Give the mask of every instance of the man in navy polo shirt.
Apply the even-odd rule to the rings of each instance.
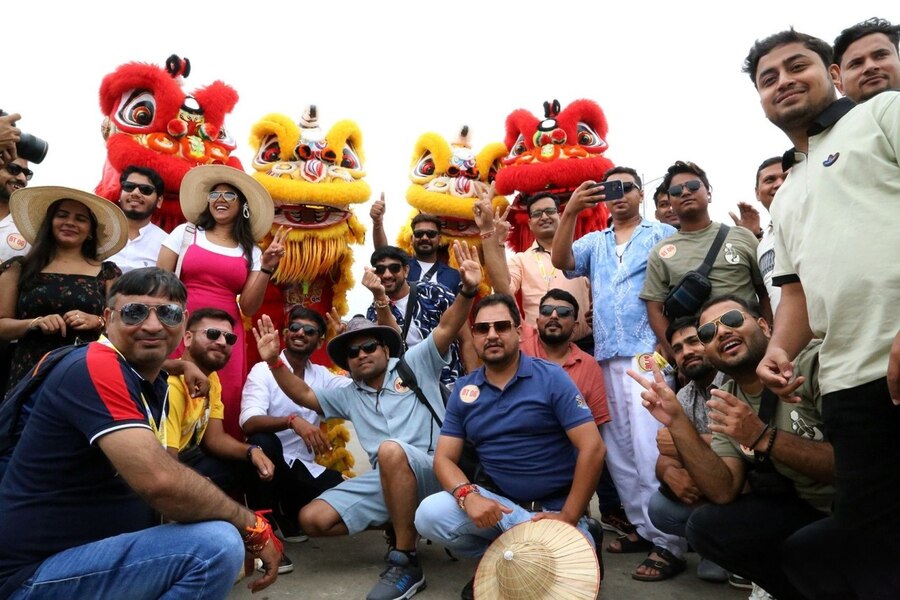
[[[585,510],[597,485],[605,450],[590,409],[569,376],[559,365],[524,355],[519,349],[521,318],[513,297],[498,293],[482,299],[474,310],[473,338],[484,367],[458,380],[450,399],[434,458],[434,471],[444,491],[424,499],[416,513],[416,528],[423,536],[439,542],[462,556],[480,557],[496,537],[513,526],[526,521],[546,518],[564,521],[587,532]],[[472,485],[458,465],[465,440],[472,441],[486,474],[493,480],[495,492]],[[472,596],[472,580],[463,590],[463,598]]]
[[[276,579],[280,551],[265,520],[228,498],[216,486],[167,454],[165,426],[168,384],[161,366],[184,334],[186,290],[174,275],[154,267],[127,272],[111,287],[105,312],[106,336],[73,351],[57,363],[33,393],[33,406],[0,488],[0,598],[26,599],[49,598],[226,598],[247,550],[262,558],[267,573],[251,586],[261,590]],[[160,526],[157,512],[175,523]]]

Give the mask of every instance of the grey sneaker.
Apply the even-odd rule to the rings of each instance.
[[[397,550],[391,550],[388,555],[388,565],[381,574],[379,580],[367,596],[367,600],[402,600],[410,598],[420,590],[425,588],[425,579],[421,568],[406,554]]]

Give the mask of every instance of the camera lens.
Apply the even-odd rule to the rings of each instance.
[[[49,146],[46,141],[31,134],[26,133],[22,133],[19,141],[16,145],[17,153],[19,157],[23,158],[29,162],[38,164],[42,162],[46,156]]]

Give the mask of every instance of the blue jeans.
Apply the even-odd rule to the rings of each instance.
[[[169,524],[121,535],[65,550],[46,559],[32,576],[10,596],[11,600],[75,598],[126,598],[130,600],[225,599],[231,591],[244,558],[244,548],[239,532],[231,525],[221,520],[191,524]]]
[[[534,514],[504,497],[482,489],[478,493],[483,497],[493,499],[502,504],[513,509],[511,513],[503,515],[499,523],[491,528],[479,528],[458,505],[456,499],[448,492],[439,492],[428,497],[421,502],[416,512],[415,521],[416,530],[424,537],[443,545],[461,556],[477,558],[482,556],[493,541],[503,533],[515,525],[531,520]],[[594,542],[588,531],[586,518],[582,517],[578,523],[578,528],[593,546]]]
[[[653,524],[662,532],[681,537],[686,537],[686,525],[696,507],[671,500],[658,491],[650,497],[648,513]]]

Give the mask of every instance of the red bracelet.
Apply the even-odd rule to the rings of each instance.
[[[461,510],[465,511],[464,503],[467,496],[472,493],[476,493],[480,492],[478,486],[473,484],[468,484],[458,487],[454,491],[454,495]]]
[[[285,367],[285,364],[282,358],[279,356],[278,360],[273,364],[269,365],[270,370],[274,370],[280,368]]]
[[[245,528],[246,534],[241,534],[246,550],[252,554],[259,554],[270,541],[274,544],[277,551],[281,554],[283,550],[283,545],[279,539],[274,536],[271,526],[267,520],[262,516],[272,511],[269,510],[255,511],[256,519],[255,524]]]
[[[296,414],[292,414],[287,417],[287,428],[289,429],[293,429],[292,424],[295,419],[296,419],[297,415]]]

